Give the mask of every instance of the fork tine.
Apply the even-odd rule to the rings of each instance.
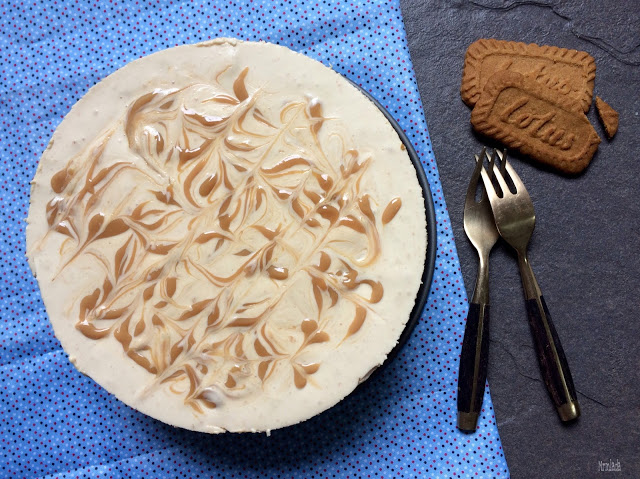
[[[496,150],[498,156],[500,160],[500,171],[504,177],[506,169],[507,155],[507,150],[506,148],[501,151],[500,150]]]
[[[497,195],[491,180],[488,173],[484,167],[483,167],[481,171],[482,180],[484,185],[484,189],[489,199],[490,203],[493,203],[498,200],[498,195]]]
[[[495,149],[491,155],[487,151],[485,154],[486,157],[489,162],[488,171],[489,178],[492,179],[493,177],[493,171],[495,167],[496,163],[496,152]]]
[[[516,192],[525,194],[524,193],[528,194],[526,188],[520,178],[512,167],[511,164],[505,161],[507,171],[516,189]]]
[[[495,169],[494,172],[494,176],[498,182],[502,191],[502,197],[506,197],[507,193],[511,194],[511,192],[503,176],[503,175],[499,169]],[[506,165],[507,168],[510,165]],[[507,163],[506,160],[505,163]]]
[[[494,169],[496,164],[496,154],[494,149],[494,152],[490,155],[488,151],[484,152],[486,157],[489,162],[488,171],[488,177],[492,180],[494,175],[493,172]],[[486,192],[486,188],[482,188],[482,193],[481,200],[484,200],[488,198]]]
[[[479,156],[475,154],[476,165],[471,177],[467,191],[466,199],[466,203],[470,202],[475,201],[475,197],[478,183],[480,176],[480,171],[483,166],[483,162],[479,160]],[[480,157],[484,156],[486,148],[483,148]]]
[[[489,172],[489,178],[493,178],[493,170],[495,169],[496,165],[496,160],[497,156],[496,154],[496,150],[493,150],[493,154],[492,152],[490,157],[488,151],[487,154],[487,158],[489,161],[489,169],[488,174]]]
[[[483,158],[486,153],[486,147],[484,147],[479,155],[473,155],[475,156],[476,164],[476,168],[474,171],[474,176],[480,177],[480,170],[482,166],[483,162],[480,158]]]

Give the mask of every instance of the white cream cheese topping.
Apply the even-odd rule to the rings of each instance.
[[[221,39],[202,44],[177,47],[135,61],[103,80],[78,102],[56,131],[34,177],[27,231],[27,254],[57,337],[77,368],[129,405],[168,424],[206,432],[271,430],[307,419],[338,403],[374,368],[382,363],[397,341],[414,304],[424,266],[426,235],[424,203],[413,166],[397,134],[377,108],[342,77],[314,60],[272,44]]]

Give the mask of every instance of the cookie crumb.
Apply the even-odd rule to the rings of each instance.
[[[619,113],[597,95],[595,103],[598,115],[604,127],[607,138],[611,140],[617,131],[619,123]]]

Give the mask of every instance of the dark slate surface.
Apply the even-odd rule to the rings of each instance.
[[[594,92],[620,112],[620,128],[615,138],[609,143],[592,107],[587,115],[603,140],[589,168],[579,177],[565,177],[516,156],[512,163],[527,186],[536,208],[537,223],[530,247],[530,259],[568,357],[582,408],[582,416],[576,424],[562,426],[542,383],[529,331],[516,262],[504,243],[498,244],[491,257],[492,322],[489,380],[498,425],[511,474],[515,478],[567,477],[572,478],[602,477],[598,462],[620,461],[621,472],[604,474],[608,477],[640,477],[640,348],[640,143],[640,3],[636,1],[603,2],[599,1],[435,1],[401,0],[409,44],[456,241],[467,292],[471,295],[478,260],[463,230],[463,199],[473,164],[472,155],[482,148],[469,125],[470,110],[461,101],[459,91],[464,52],[470,43],[483,36],[586,50],[596,59],[597,73]]]

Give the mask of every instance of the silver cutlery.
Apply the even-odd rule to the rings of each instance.
[[[481,172],[482,180],[487,194],[497,229],[501,237],[516,250],[526,303],[527,314],[542,375],[546,386],[562,421],[569,421],[580,417],[580,409],[569,366],[546,304],[531,267],[527,254],[527,249],[535,224],[535,213],[531,199],[524,185],[504,155],[501,159],[507,174],[501,173],[492,163],[489,173],[482,165]],[[492,171],[500,191],[495,190],[492,180]],[[509,178],[515,189],[510,189],[507,182]]]
[[[469,307],[461,353],[458,383],[458,415],[457,422],[458,428],[464,431],[475,431],[482,405],[487,373],[489,338],[489,319],[490,315],[489,296],[489,255],[499,236],[495,223],[486,191],[483,187],[480,200],[476,200],[478,185],[485,156],[490,160],[489,174],[492,174],[496,158],[496,151],[490,157],[484,148],[480,155],[475,155],[476,165],[467,190],[464,211],[464,229],[470,241],[478,252],[479,263],[473,296]]]

